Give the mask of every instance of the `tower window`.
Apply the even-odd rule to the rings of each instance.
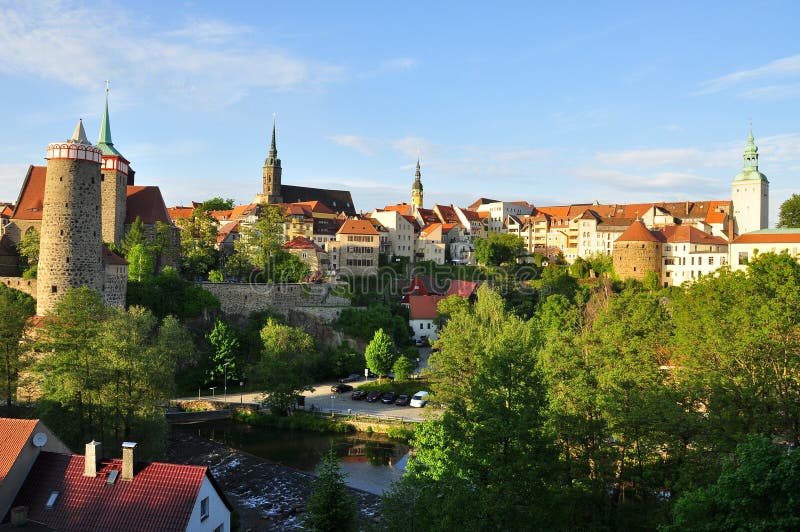
[[[53,285],[51,287],[51,293],[55,294],[56,292],[57,294],[57,286]]]

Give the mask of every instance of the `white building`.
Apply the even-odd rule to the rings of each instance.
[[[779,228],[775,229],[764,229],[741,235],[734,239],[730,246],[730,262],[732,270],[743,270],[747,268],[747,264],[760,253],[777,253],[786,252],[795,259],[800,260],[800,228]]]
[[[742,171],[735,176],[732,186],[732,194],[734,229],[736,234],[742,234],[760,230],[768,227],[769,198],[769,183],[766,176],[758,170],[758,149],[755,144],[751,129],[743,156],[744,164]]]

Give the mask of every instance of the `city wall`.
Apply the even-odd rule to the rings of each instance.
[[[205,290],[213,294],[219,299],[222,311],[226,314],[246,316],[253,312],[269,310],[288,316],[290,311],[298,310],[315,316],[328,323],[338,318],[341,308],[350,307],[350,300],[344,297],[332,294],[332,290],[336,285],[326,284],[300,284],[212,283],[204,282],[198,284]]]
[[[0,283],[4,284],[9,287],[19,290],[35,298],[37,295],[37,279],[25,279],[21,277],[0,277]]]

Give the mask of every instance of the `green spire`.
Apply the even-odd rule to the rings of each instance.
[[[743,154],[743,169],[735,176],[734,181],[750,181],[752,180],[767,181],[767,177],[758,170],[758,148],[755,143],[751,125],[745,148]]]
[[[107,84],[106,91],[105,107],[101,123],[100,132],[98,142],[98,146],[104,155],[111,156],[122,156],[114,146],[112,141],[108,108],[108,98],[109,90]]]

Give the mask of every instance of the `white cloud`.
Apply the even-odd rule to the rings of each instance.
[[[363,136],[351,135],[334,135],[326,137],[326,138],[338,145],[353,149],[365,155],[374,155],[377,148],[380,144],[380,141]]]
[[[800,54],[774,60],[762,66],[754,68],[741,70],[712,79],[701,83],[700,89],[697,94],[702,95],[711,94],[738,87],[743,88],[742,96],[749,98],[781,99],[795,97],[798,93],[798,83],[774,83],[774,80],[783,79],[795,79],[800,77]]]
[[[144,19],[118,6],[107,9],[91,9],[69,1],[53,0],[46,3],[21,3],[0,7],[0,70],[13,75],[35,76],[82,88],[97,87],[105,79],[125,79],[126,83],[146,90],[152,87],[180,96],[189,103],[199,104],[220,108],[236,102],[252,89],[289,90],[309,90],[341,78],[343,67],[296,57],[286,51],[261,45],[245,46],[238,42],[238,36],[247,33],[245,29],[214,20],[196,21],[159,35],[152,34]]]

